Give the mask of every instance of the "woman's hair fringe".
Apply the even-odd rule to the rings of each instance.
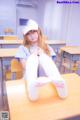
[[[43,49],[43,50],[46,54],[50,56],[50,52],[48,48],[48,46],[46,42],[47,38],[43,35],[41,30],[42,29],[38,28],[38,36],[39,34],[38,42],[38,46]],[[26,47],[32,45],[32,42],[28,40],[28,39],[27,35],[24,35],[23,45]]]

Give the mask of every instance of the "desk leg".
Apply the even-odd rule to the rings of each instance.
[[[6,84],[4,83],[6,83],[4,78],[3,67],[3,59],[1,57],[0,62],[1,66],[1,70],[0,83],[0,110],[3,111],[9,111],[8,101],[7,98],[6,88]]]
[[[59,67],[61,73],[62,71],[62,64],[64,57],[64,52],[62,50],[60,57],[60,64]]]
[[[4,95],[3,86],[3,64],[2,59],[0,59],[1,67],[1,71],[0,84],[0,105],[2,108],[4,104],[3,99],[3,93]]]
[[[14,72],[12,73],[11,74],[11,79],[14,80],[16,79],[16,73]]]
[[[78,69],[77,72],[79,76],[80,74],[80,61],[78,64]]]
[[[70,58],[70,64],[69,71],[71,74],[72,70],[72,62],[73,62]]]

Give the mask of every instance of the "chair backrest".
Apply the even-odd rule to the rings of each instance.
[[[5,28],[4,31],[5,34],[14,34],[14,30],[11,28]]]
[[[11,60],[11,73],[15,73],[16,77],[14,78],[19,78],[23,76],[23,68],[21,63],[15,58]]]

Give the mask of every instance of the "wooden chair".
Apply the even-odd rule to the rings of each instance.
[[[5,28],[4,31],[5,34],[13,34],[14,32],[12,28]]]
[[[20,61],[15,58],[14,57],[11,61],[11,79],[19,79],[23,77],[23,69],[22,64],[19,62]]]

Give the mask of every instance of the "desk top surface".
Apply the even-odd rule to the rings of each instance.
[[[7,57],[14,57],[18,49],[19,48],[0,48],[0,58]]]
[[[23,42],[23,40],[0,40],[0,44],[22,44]],[[46,43],[49,44],[55,44],[53,45],[58,44],[67,44],[63,41],[59,41],[51,40],[47,40]]]
[[[0,40],[0,44],[2,45],[9,44],[22,44],[23,40]]]
[[[20,80],[8,81],[6,83],[8,99],[9,106],[10,110],[11,120],[43,120],[53,120],[60,119],[76,115],[80,115],[80,77],[76,74],[66,74],[62,76],[66,81],[68,88],[68,97],[65,99],[61,99],[56,95],[55,90],[52,86],[49,86],[52,84],[48,84],[40,88],[40,99],[38,101],[34,102],[30,102],[27,97],[27,94],[25,88],[24,80]]]
[[[80,55],[80,46],[64,46],[66,47],[61,47],[60,50],[63,51],[64,51],[70,54],[74,54],[72,55],[76,54]]]
[[[62,44],[60,45],[66,45],[66,43],[67,42],[63,41],[51,40],[47,40],[46,43],[48,44],[52,44],[57,45],[60,44],[58,45]]]

